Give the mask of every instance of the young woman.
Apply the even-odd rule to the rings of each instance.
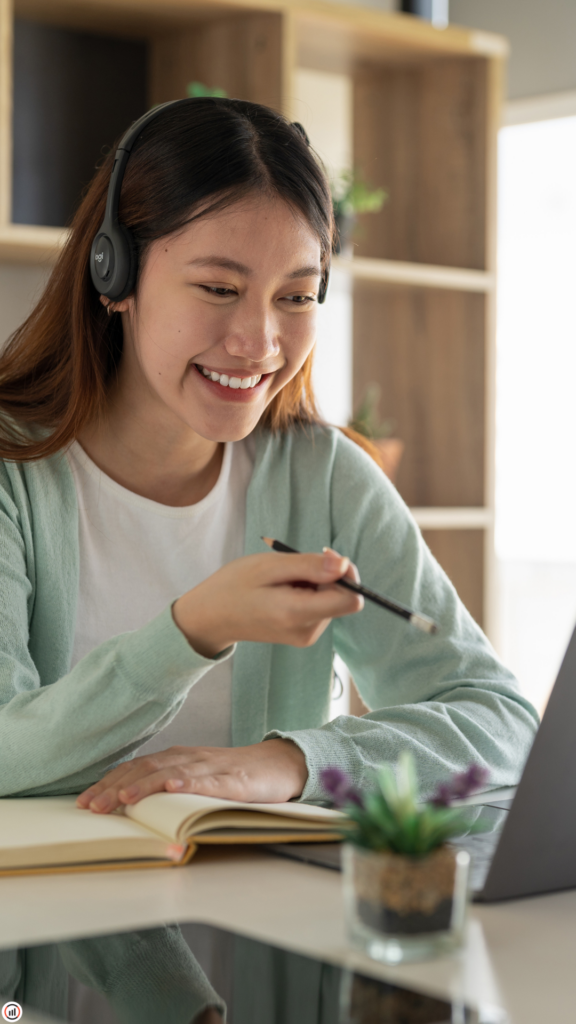
[[[322,767],[340,765],[360,784],[383,761],[395,762],[400,750],[413,750],[424,792],[448,773],[476,761],[489,768],[492,786],[516,784],[538,721],[429,552],[408,510],[376,464],[353,441],[317,420],[311,384],[317,298],[329,266],[333,227],[329,188],[301,130],[267,108],[240,101],[203,99],[168,106],[139,135],[126,166],[118,216],[134,237],[138,272],[133,292],[115,303],[97,293],[90,279],[89,250],[103,217],[114,156],[107,157],[81,203],[67,243],[37,308],[9,342],[0,363],[0,794],[78,793],[78,804],[101,814],[157,791],[192,792],[250,801],[320,800]],[[334,584],[345,572],[438,621],[439,634],[431,637]],[[347,663],[371,713],[328,722],[333,652]],[[276,554],[265,549],[261,535],[277,537],[306,554]]]

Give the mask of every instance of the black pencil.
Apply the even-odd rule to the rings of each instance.
[[[336,581],[339,585],[361,595],[368,600],[389,611],[407,620],[418,629],[427,634],[433,634],[437,632],[438,628],[436,623],[428,617],[414,612],[408,608],[379,594],[364,586],[346,578],[342,578]],[[298,551],[280,541],[265,537],[260,538],[273,550],[286,553],[299,553]]]

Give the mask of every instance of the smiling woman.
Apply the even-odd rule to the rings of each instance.
[[[325,291],[333,236],[332,209],[326,178],[301,129],[268,109],[241,101],[205,98],[168,105],[140,130],[130,154],[120,194],[119,228],[130,232],[135,282],[116,298],[97,293],[89,272],[90,248],[102,222],[114,156],[105,159],[77,212],[68,244],[38,305],[0,359],[0,764],[0,793],[10,794],[78,793],[78,806],[104,813],[160,790],[193,792],[251,801],[320,800],[320,774],[327,765],[341,765],[359,786],[380,762],[412,749],[425,795],[447,774],[475,760],[489,770],[493,786],[516,783],[538,720],[433,559],[406,507],[378,467],[342,433],[318,422],[310,380],[317,305]],[[438,636],[425,637],[335,583],[344,575],[359,580],[438,621]],[[370,714],[328,721],[333,653],[348,663]],[[262,534],[275,536],[310,554],[265,554]]]

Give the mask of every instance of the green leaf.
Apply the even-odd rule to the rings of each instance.
[[[227,98],[227,94],[226,91],[218,87],[214,88],[209,87],[200,82],[194,81],[188,84],[186,89],[188,97],[193,98],[213,97],[222,98]]]

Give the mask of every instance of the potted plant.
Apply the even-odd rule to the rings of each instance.
[[[380,420],[378,410],[381,393],[380,384],[373,382],[368,385],[361,402],[348,425],[351,429],[370,440],[377,449],[379,455],[382,468],[388,477],[395,483],[399,466],[404,449],[404,441],[391,436],[394,430],[394,421],[390,419]]]
[[[227,92],[221,88],[216,87],[212,88],[207,86],[204,83],[193,81],[187,84],[187,96],[191,98],[202,98],[206,97],[227,98]]]
[[[375,213],[380,211],[388,197],[386,191],[382,188],[372,189],[361,177],[358,172],[344,171],[339,176],[331,185],[334,215],[338,234],[335,250],[337,254],[349,252],[351,256],[351,237],[358,215],[364,213]]]
[[[391,963],[419,959],[456,947],[462,941],[467,903],[468,853],[447,844],[448,839],[475,830],[464,810],[450,806],[455,799],[462,799],[485,785],[489,773],[475,765],[439,787],[431,799],[421,805],[418,801],[417,779],[412,755],[406,751],[400,756],[396,774],[387,765],[378,770],[373,789],[361,792],[338,767],[325,769],[322,774],[323,786],[333,805],[343,810],[348,820],[344,828],[345,845],[343,853],[345,909],[349,938],[373,957]]]

